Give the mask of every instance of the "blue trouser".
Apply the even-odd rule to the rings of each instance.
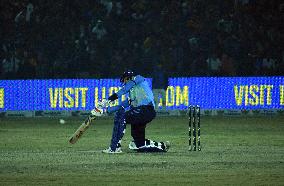
[[[153,106],[149,105],[144,105],[142,106],[134,107],[130,109],[131,110],[125,112],[124,108],[121,108],[116,112],[114,120],[114,125],[111,143],[111,149],[114,150],[117,148],[121,146],[121,140],[125,132],[126,124],[131,124],[131,136],[132,136],[137,147],[140,148],[141,146],[140,152],[146,151],[151,152],[157,151],[161,151],[161,148],[165,148],[163,143],[154,142],[151,146],[151,148],[148,148],[148,142],[145,138],[145,130],[147,123],[151,122],[155,117],[156,113]],[[158,149],[157,150],[156,145],[158,148],[158,143],[160,148]]]
[[[111,144],[110,146],[113,151],[115,151],[115,149],[121,146],[121,139],[122,139],[125,132],[126,125],[125,118],[125,111],[123,107],[116,112],[114,120],[114,125],[112,135]]]

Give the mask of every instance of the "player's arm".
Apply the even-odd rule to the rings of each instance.
[[[130,106],[130,104],[128,100],[124,100],[126,101],[121,102],[121,104],[116,106],[111,107],[107,107],[107,113],[112,113],[117,111],[122,107],[126,108]]]
[[[108,99],[108,100],[113,101],[119,98],[123,95],[129,92],[130,89],[137,84],[141,83],[141,82],[145,81],[145,78],[143,76],[139,75],[136,76],[132,79],[127,82],[119,91],[111,95]]]
[[[129,100],[126,100],[122,102],[118,105],[116,106],[110,107],[110,101],[104,99],[100,102],[99,102],[97,107],[96,107],[91,111],[91,115],[98,117],[102,116],[105,113],[112,113],[118,111],[121,107],[126,108],[130,106],[130,104]]]

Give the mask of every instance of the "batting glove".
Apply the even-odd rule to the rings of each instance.
[[[100,117],[101,116],[105,113],[105,109],[102,109],[101,107],[98,107],[94,108],[92,111],[91,109],[91,114],[94,116]]]
[[[99,103],[98,101],[98,107],[102,108],[106,108],[109,107],[109,106],[111,102],[111,101],[106,99],[102,99]]]

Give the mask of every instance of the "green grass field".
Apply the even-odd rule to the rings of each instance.
[[[124,153],[115,155],[103,154],[100,151],[109,145],[112,128],[112,118],[96,120],[79,141],[74,145],[68,144],[68,138],[77,129],[84,118],[67,118],[66,124],[59,124],[58,119],[41,118],[19,119],[0,119],[0,185],[284,185],[284,117],[246,117],[241,118],[233,117],[201,117],[201,136],[202,152],[188,152],[187,117],[163,117],[157,118],[147,127],[147,137],[160,141],[171,140],[172,146],[168,153],[161,153],[145,154],[131,152],[128,148],[128,144],[131,139],[129,127],[128,128],[122,144]]]

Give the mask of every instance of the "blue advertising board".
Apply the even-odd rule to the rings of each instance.
[[[119,79],[102,79],[98,80],[90,79],[64,79],[60,80],[0,80],[0,111],[20,111],[25,110],[29,111],[38,110],[92,110],[101,98],[106,98],[121,88],[121,84]],[[112,105],[113,106],[126,99],[124,95],[121,99],[115,101]],[[152,80],[147,78],[147,81],[151,84]]]
[[[185,109],[190,105],[200,105],[204,109],[243,109],[247,110],[256,109],[284,109],[284,77],[196,77],[194,78],[169,78],[169,85],[166,92],[166,104],[169,109]]]
[[[184,110],[191,104],[195,105],[199,105],[204,109],[243,109],[247,110],[256,109],[284,109],[284,77],[196,77],[192,78],[169,78],[165,99],[166,106],[168,110],[177,109]],[[118,79],[64,79],[60,80],[0,80],[0,111],[43,110],[89,110],[93,109],[100,99],[107,97],[120,89],[121,85]],[[111,105],[113,106],[126,99],[125,96]],[[150,84],[152,80],[149,77],[147,80]]]

